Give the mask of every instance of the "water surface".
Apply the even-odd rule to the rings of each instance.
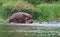
[[[9,24],[3,23],[5,24],[0,24],[0,37],[60,37],[60,24],[37,24],[39,23],[31,24]]]

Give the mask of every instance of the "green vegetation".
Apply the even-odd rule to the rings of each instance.
[[[7,20],[12,14],[18,12],[22,12],[20,11],[29,13],[33,16],[33,20],[42,21],[55,21],[53,20],[58,21],[60,21],[60,6],[59,2],[60,0],[52,0],[54,1],[50,0],[0,0],[0,20]]]
[[[60,22],[60,4],[39,4],[41,5],[37,5],[37,9],[38,8],[42,11],[38,14],[40,14],[37,20],[41,20],[52,21],[54,20],[57,21],[59,20]]]

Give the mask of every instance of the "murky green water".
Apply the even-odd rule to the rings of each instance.
[[[56,27],[46,26],[25,26],[13,25],[9,25],[3,24],[5,25],[0,25],[0,37],[60,37],[60,27]]]

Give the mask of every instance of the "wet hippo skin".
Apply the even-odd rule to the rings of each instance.
[[[33,17],[29,14],[24,12],[16,12],[18,13],[14,13],[9,19],[9,23],[13,22],[16,23],[28,23],[26,22],[30,23],[33,23],[32,18]]]

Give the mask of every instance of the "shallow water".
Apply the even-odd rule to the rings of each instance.
[[[3,23],[5,24],[0,24],[0,37],[60,37],[60,24],[59,23],[57,24],[41,24],[37,23],[29,24],[9,24]]]

